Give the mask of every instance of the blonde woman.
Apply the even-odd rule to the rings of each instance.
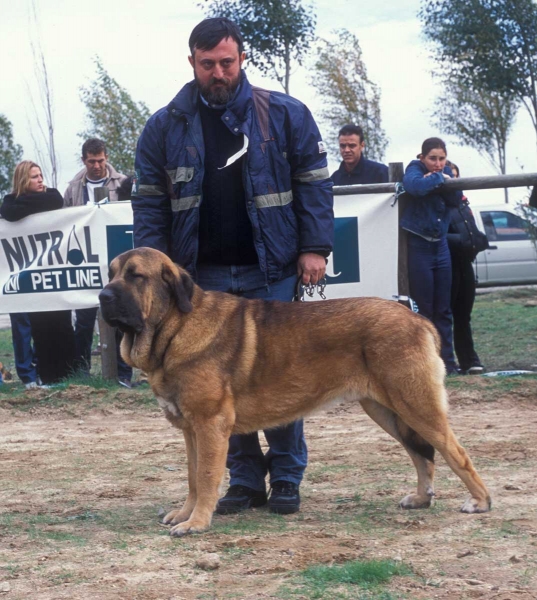
[[[72,373],[75,354],[74,337],[70,309],[59,311],[37,312],[27,313],[32,334],[23,328],[24,319],[19,317],[20,313],[12,317],[12,329],[18,374],[28,388],[35,387],[37,379],[34,367],[33,380],[31,370],[31,336],[34,340],[38,374],[43,384],[56,383]],[[13,190],[11,194],[6,195],[0,209],[0,215],[12,223],[32,214],[59,209],[63,207],[62,195],[55,188],[47,188],[44,184],[41,168],[36,163],[26,160],[16,166],[13,178]],[[30,367],[30,379],[27,383],[19,371],[19,357],[24,357],[25,362],[23,366]]]

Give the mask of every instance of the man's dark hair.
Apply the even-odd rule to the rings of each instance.
[[[239,55],[244,51],[244,44],[242,35],[238,27],[234,22],[227,18],[221,17],[215,18],[207,18],[200,22],[193,30],[189,39],[189,46],[192,57],[196,49],[206,51],[211,50],[217,46],[223,39],[231,38],[237,43]]]
[[[102,151],[105,155],[107,154],[106,147],[105,143],[101,140],[97,138],[90,138],[83,143],[82,150],[82,158],[86,159],[88,154],[99,155]]]
[[[356,135],[360,138],[360,143],[364,143],[364,133],[362,127],[353,124],[349,124],[342,127],[339,132],[338,137],[343,136]]]

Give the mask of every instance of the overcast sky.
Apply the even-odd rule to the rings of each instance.
[[[41,38],[54,96],[57,149],[61,165],[59,189],[63,193],[68,182],[80,168],[80,139],[76,136],[84,127],[85,110],[79,98],[79,86],[88,84],[96,75],[92,58],[98,55],[109,73],[137,100],[143,100],[152,112],[167,104],[182,86],[193,77],[187,58],[189,33],[204,15],[193,0],[111,0],[94,3],[83,0],[36,0],[41,30]],[[431,73],[435,66],[429,59],[417,16],[420,0],[385,0],[375,3],[352,0],[317,0],[318,35],[327,36],[332,30],[345,27],[352,31],[360,41],[369,77],[380,86],[383,125],[390,141],[384,162],[409,162],[419,151],[423,139],[441,133],[432,127],[429,116],[442,109],[441,90],[432,80]],[[0,0],[2,20],[0,40],[0,68],[1,78],[0,111],[13,123],[15,139],[24,147],[24,158],[36,160],[29,123],[34,121],[29,89],[37,100],[30,37],[29,0]],[[528,116],[521,110],[508,146],[508,173],[537,172],[537,156],[535,135]],[[473,150],[455,145],[455,140],[442,135],[448,144],[448,154],[467,176],[495,174],[487,161]],[[308,68],[298,68],[291,77],[291,94],[306,103],[315,114],[323,101],[308,82]],[[486,190],[469,194],[470,200],[478,203],[503,201],[503,190]],[[252,83],[279,90],[279,83],[261,78],[250,66],[246,68]],[[527,196],[527,189],[512,190],[511,199],[517,200]],[[331,162],[331,169],[337,168],[337,163]]]

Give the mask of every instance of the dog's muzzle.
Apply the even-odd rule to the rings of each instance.
[[[143,323],[138,310],[133,310],[133,306],[128,305],[133,303],[126,302],[121,299],[113,288],[107,286],[99,293],[99,300],[101,308],[101,313],[106,323],[113,327],[117,327],[121,332],[132,332],[139,333],[143,328]]]

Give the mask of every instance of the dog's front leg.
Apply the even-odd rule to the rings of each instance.
[[[170,535],[179,537],[189,533],[198,533],[207,530],[210,526],[213,513],[219,496],[219,487],[224,475],[229,441],[232,425],[229,420],[221,414],[211,418],[195,423],[195,437],[197,456],[195,489],[196,493],[196,503],[190,517],[185,521],[174,526],[170,531]]]
[[[168,512],[162,521],[165,524],[175,525],[188,520],[194,509],[197,497],[197,484],[196,480],[197,460],[196,438],[194,430],[190,426],[186,425],[182,429],[185,441],[188,470],[188,482],[189,488],[187,497],[185,502],[181,509]]]

